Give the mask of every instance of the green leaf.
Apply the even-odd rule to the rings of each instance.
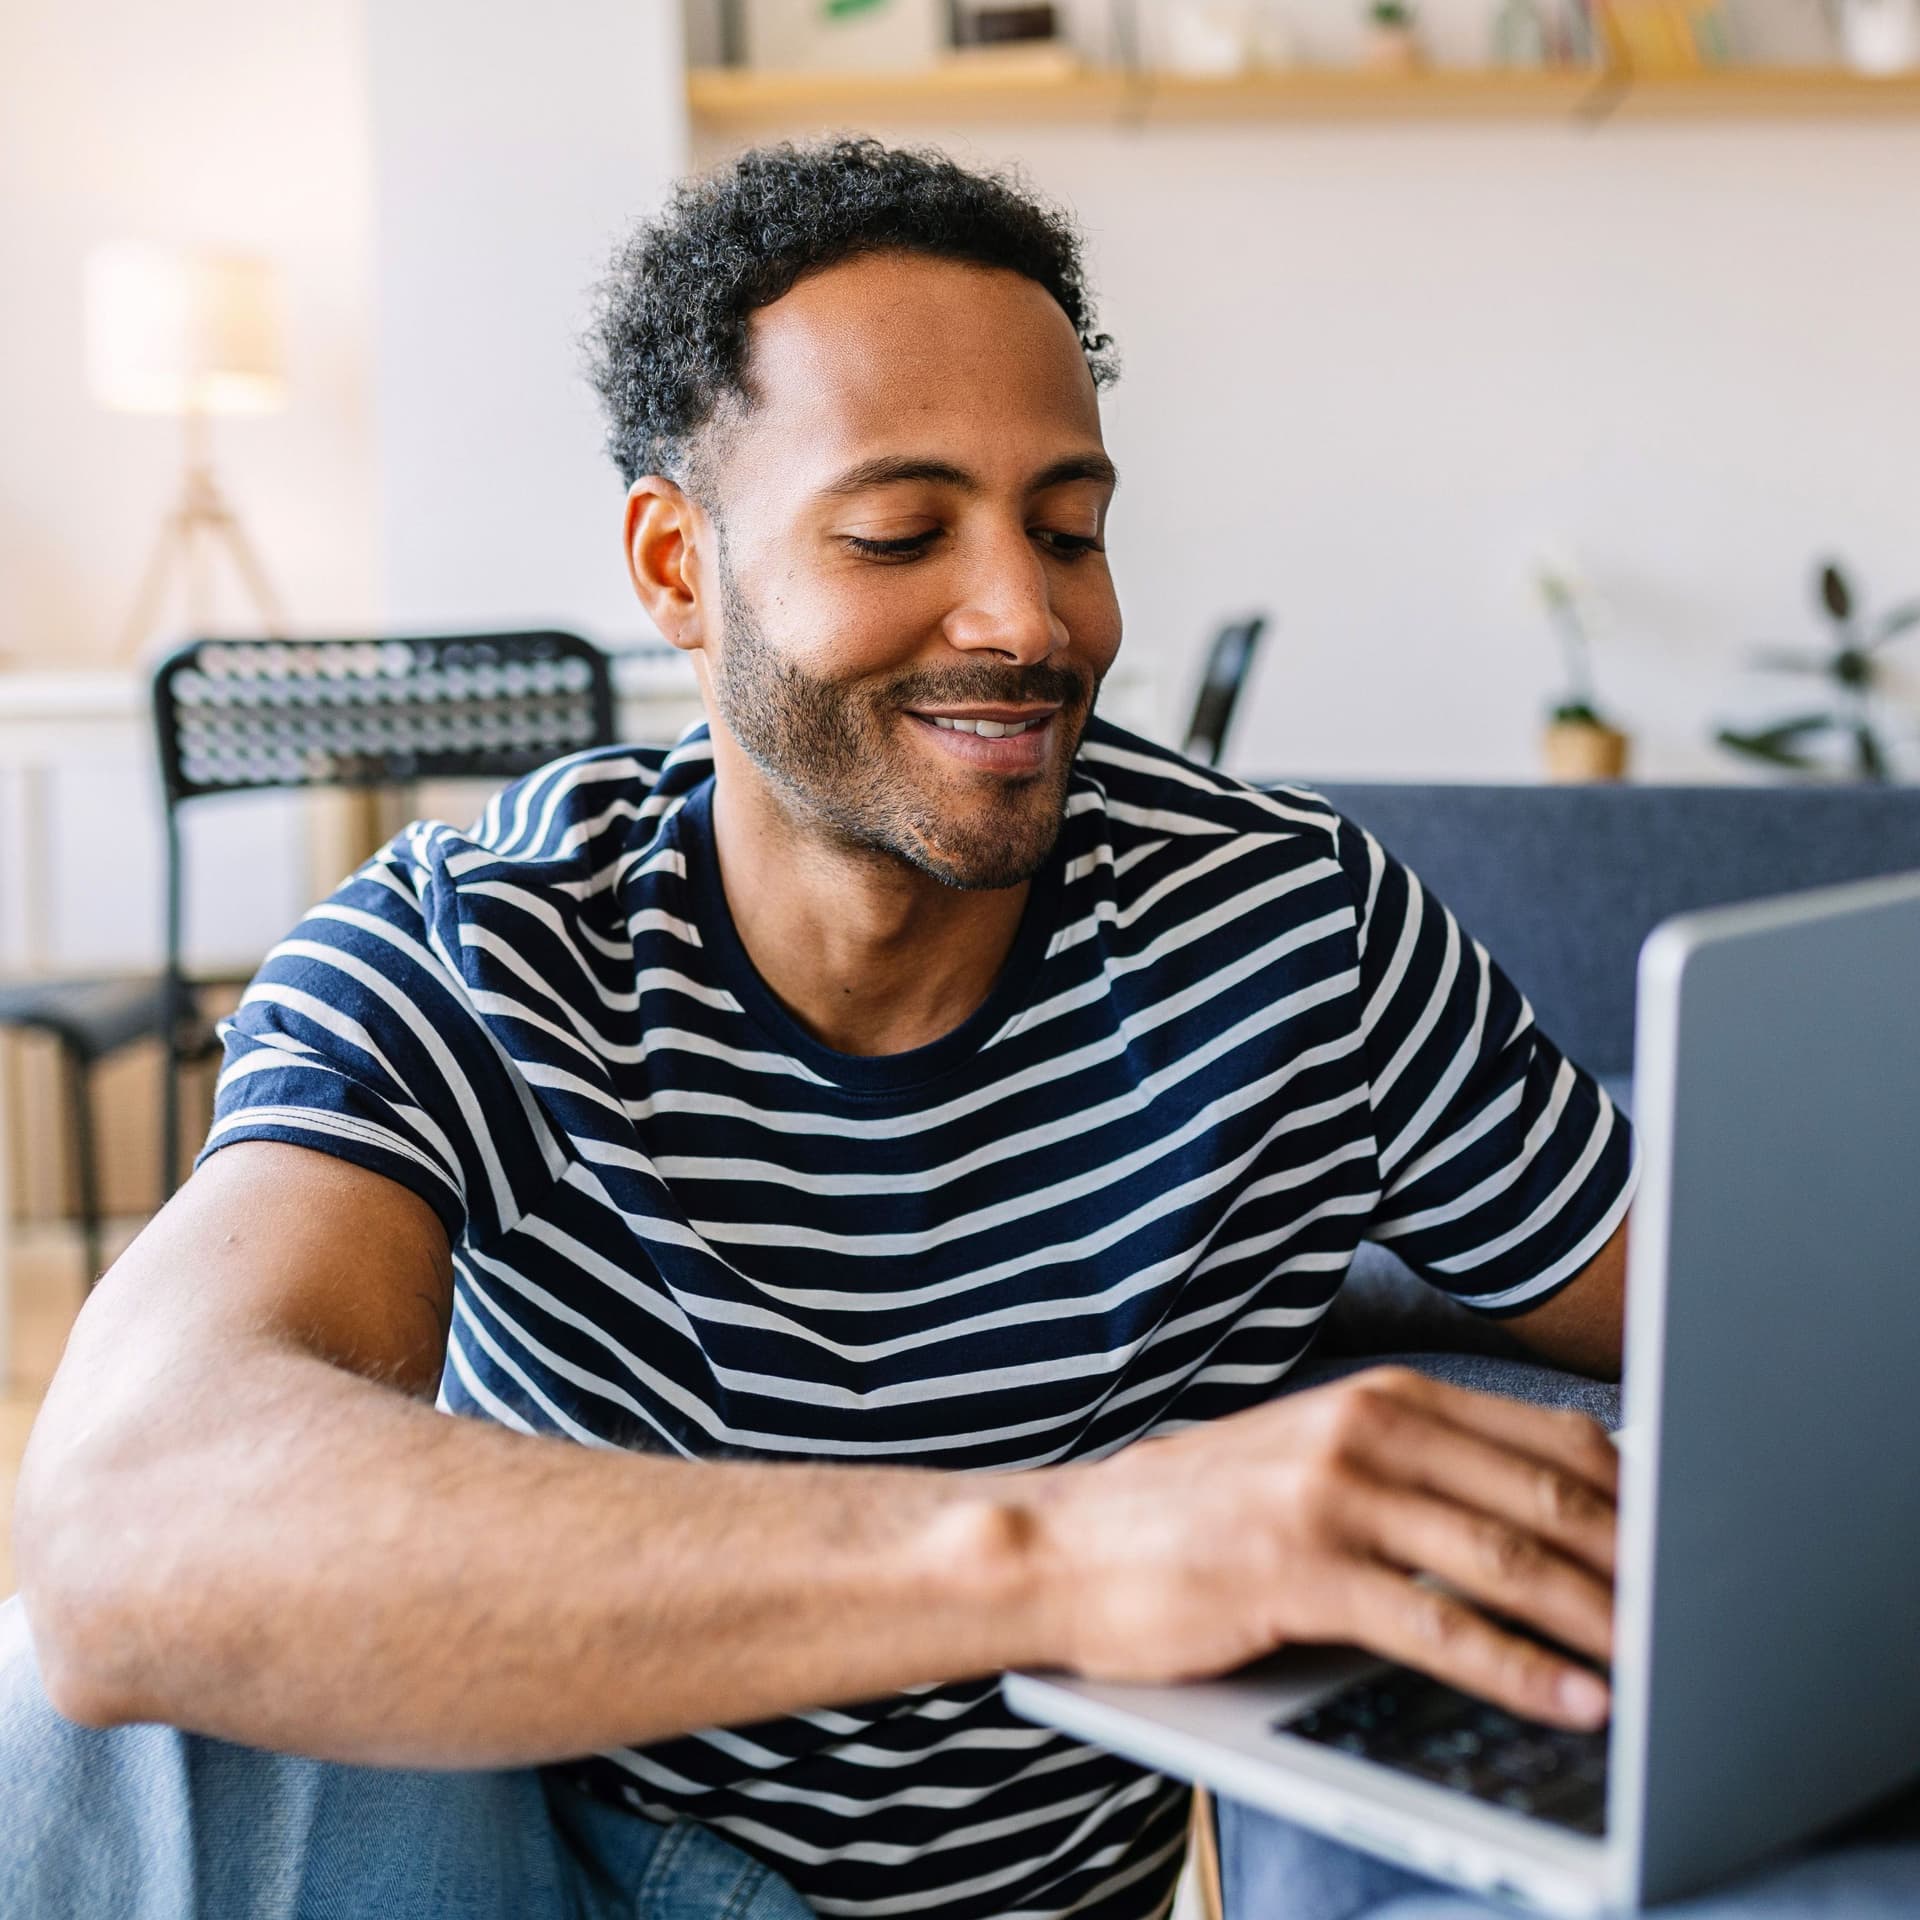
[[[1851,689],[1865,689],[1872,685],[1874,669],[1867,653],[1858,647],[1848,646],[1839,650],[1832,659],[1831,668],[1834,679],[1842,685]]]
[[[1802,771],[1816,770],[1818,763],[1811,758],[1772,744],[1760,737],[1744,735],[1729,729],[1720,729],[1715,737],[1719,743],[1730,750],[1775,765]]]
[[[1766,748],[1786,747],[1812,733],[1830,728],[1838,724],[1831,713],[1822,712],[1798,717],[1740,735],[1742,739]]]
[[[1862,780],[1884,784],[1890,777],[1888,765],[1879,743],[1871,728],[1863,723],[1855,727],[1855,758],[1856,770]]]
[[[1826,609],[1836,621],[1845,622],[1852,616],[1853,597],[1847,581],[1837,562],[1829,561],[1821,569],[1818,584],[1819,596]]]
[[[830,19],[845,19],[870,11],[885,4],[885,0],[823,0],[822,11]]]
[[[1912,629],[1920,626],[1920,600],[1898,606],[1882,617],[1876,626],[1873,637],[1867,644],[1869,649],[1876,648]]]

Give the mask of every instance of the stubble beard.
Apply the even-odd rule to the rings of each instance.
[[[732,573],[722,536],[718,557],[725,645],[711,671],[715,702],[729,733],[790,806],[844,847],[904,862],[959,890],[1003,889],[1029,881],[1044,865],[1061,832],[1073,755],[1092,708],[1096,685],[1057,666],[997,667],[974,661],[938,674],[908,673],[882,683],[844,683],[809,675],[784,656],[767,636]],[[1023,779],[974,779],[981,797],[972,805],[942,811],[900,733],[903,709],[923,706],[1026,703],[1057,702],[1055,755],[1045,770]]]

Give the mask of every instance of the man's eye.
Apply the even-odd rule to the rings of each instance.
[[[937,529],[929,529],[920,533],[889,539],[872,539],[852,534],[842,536],[855,551],[874,557],[900,559],[916,557],[926,551],[937,535]]]
[[[1094,538],[1050,530],[1040,529],[1036,534],[1050,549],[1062,558],[1075,558],[1086,553],[1104,551],[1102,543]]]

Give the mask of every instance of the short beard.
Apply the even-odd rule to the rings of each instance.
[[[1090,678],[1047,665],[1022,668],[971,661],[941,673],[913,672],[882,683],[844,683],[807,675],[769,640],[737,583],[721,532],[716,565],[722,593],[723,646],[711,673],[718,713],[741,748],[796,811],[825,827],[839,845],[901,861],[958,890],[1005,889],[1029,881],[1047,861],[1061,833],[1073,754],[1091,711],[1098,684]],[[1053,722],[1065,744],[1051,765],[1029,778],[1004,781],[972,818],[946,818],[912,777],[898,733],[899,715],[910,706],[1025,703],[1059,703]]]

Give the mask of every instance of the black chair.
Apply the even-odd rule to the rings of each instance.
[[[203,990],[241,982],[187,975],[183,965],[181,807],[209,796],[278,790],[407,788],[425,780],[512,779],[567,753],[613,743],[616,736],[610,661],[602,649],[573,634],[543,631],[357,640],[200,639],[174,650],[154,670],[153,703],[165,803],[166,855],[166,960],[160,988],[165,1050],[162,1186],[170,1194],[178,1179],[181,1068],[216,1053],[218,1042],[199,1008]]]
[[[166,1004],[162,981],[150,977],[130,978],[33,980],[0,987],[0,1027],[44,1033],[57,1042],[64,1067],[88,1288],[98,1278],[102,1264],[101,1217],[97,1145],[90,1076],[96,1064],[128,1044],[162,1033]]]
[[[1235,709],[1267,622],[1262,614],[1223,626],[1214,638],[1183,748],[1186,756],[1211,766],[1219,766]]]

